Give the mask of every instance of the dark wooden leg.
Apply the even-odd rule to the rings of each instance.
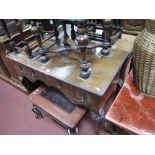
[[[25,45],[25,52],[27,55],[29,59],[33,58],[32,51],[29,45],[28,44],[28,43],[25,38],[26,38],[24,33],[23,30],[22,26],[23,28],[23,26],[21,21],[19,20],[17,20],[16,23],[16,28],[18,31],[20,35],[23,45],[24,47]]]
[[[33,24],[31,30],[32,34],[34,34],[34,35],[39,47],[40,61],[43,62],[43,63],[48,61],[48,57],[46,53],[44,47],[43,49],[41,37],[40,34],[41,36],[40,28]]]
[[[43,117],[41,113],[37,108],[37,106],[33,104],[33,106],[32,110],[35,114],[35,118],[39,119],[43,118]]]
[[[104,120],[103,124],[104,122],[103,126],[104,124],[104,129],[111,134],[115,134],[114,133],[116,130],[116,126],[106,120]]]
[[[30,60],[31,59],[35,56],[32,55],[32,50],[28,44],[26,43],[28,42],[23,43],[25,44],[25,52]]]
[[[62,126],[66,128],[69,135],[75,134],[78,135],[79,134],[79,130],[78,127],[71,128],[64,124],[58,120],[54,118],[52,119]]]
[[[93,120],[95,124],[95,134],[98,135],[101,127],[105,129],[105,130],[111,134],[113,134],[116,130],[116,126],[106,120],[105,119],[105,114],[103,109],[100,113],[91,112],[91,115]]]
[[[99,122],[95,122],[95,134],[98,135],[99,135],[99,131],[101,124]]]
[[[42,47],[42,43],[40,35],[38,35],[37,34],[36,39],[37,40],[39,47],[40,61],[43,62],[43,63],[48,61],[48,57],[46,53],[44,48]]]
[[[110,37],[111,39],[112,27],[112,20],[103,20],[103,30],[102,34],[103,40],[103,49],[101,50],[101,54],[104,55],[109,55],[110,51],[111,44],[111,40]]]
[[[117,21],[117,30],[119,34],[118,38],[121,39],[123,30],[123,25],[122,27],[121,20],[119,18]]]
[[[63,26],[64,36],[65,41],[68,37],[66,26],[65,22],[64,24],[63,22]]]
[[[104,40],[103,43],[103,47],[101,51],[101,55],[105,56],[109,55],[110,51],[109,46],[110,48],[110,46],[109,42],[104,39],[102,40]],[[104,37],[105,33],[105,29],[102,34]]]
[[[67,38],[69,37],[67,33],[66,25],[67,24],[63,22],[62,27],[63,25],[64,37],[64,43],[63,41],[64,46],[70,46],[67,42]]]
[[[87,61],[87,52],[86,47],[88,43],[88,37],[85,33],[85,28],[78,28],[77,33],[78,31],[78,35],[76,39],[77,39],[78,44],[80,48],[81,59],[80,66],[80,77],[85,79],[89,78],[90,75],[89,64]],[[80,47],[83,46],[85,47]]]
[[[103,111],[99,113],[91,112],[91,114],[92,118],[95,123],[95,134],[99,134],[99,130],[101,126],[104,121],[104,116],[105,118],[104,114],[104,110],[101,110]]]
[[[57,29],[57,20],[54,20],[53,18],[53,26],[56,39],[57,42],[59,39],[59,33]]]
[[[4,19],[0,19],[2,26],[9,39],[9,44],[11,48],[10,50],[11,52],[15,52],[15,54],[18,54],[18,52],[15,48],[15,44],[11,37],[10,33],[9,32],[6,24]]]
[[[74,134],[78,135],[79,133],[79,129],[76,127],[72,129],[70,128],[68,128],[67,131],[69,135]]]
[[[76,34],[74,28],[74,24],[72,22],[71,27],[71,36],[72,40],[75,40],[76,36]]]
[[[93,20],[94,25],[93,28],[93,33],[97,32],[96,31],[96,20]]]

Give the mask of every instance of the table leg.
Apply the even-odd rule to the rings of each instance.
[[[92,118],[95,123],[95,134],[99,134],[99,130],[101,126],[102,123],[104,123],[104,119],[105,115],[104,116],[104,111],[103,109],[101,113],[96,113],[91,111],[90,113],[91,113]]]

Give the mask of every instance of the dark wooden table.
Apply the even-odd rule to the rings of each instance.
[[[133,83],[133,73],[131,72],[125,82],[119,93],[111,107],[108,112],[106,116],[106,119],[111,122],[120,127],[132,132],[132,133],[139,134],[155,134],[155,98],[147,98],[142,95],[136,88]]]
[[[39,60],[40,56],[39,55],[33,59],[29,60],[25,54],[25,51],[18,54],[10,53],[7,57],[13,61],[16,65],[18,72],[19,76],[23,76],[27,78],[33,82],[37,80],[41,80],[48,86],[52,86],[58,89],[74,103],[77,104],[82,105],[93,111],[98,113],[104,106],[108,98],[115,89],[120,73],[121,68],[126,61],[128,57],[128,55],[132,52],[133,44],[135,37],[130,35],[123,35],[121,39],[116,42],[113,46],[111,50],[111,54],[108,56],[99,56],[97,53],[101,50],[98,48],[89,51],[87,56],[89,63],[90,61],[91,76],[86,80],[79,77],[80,71],[80,64],[78,58],[79,52],[67,51],[63,54],[52,53],[48,53],[49,61],[46,63],[41,63]],[[48,50],[55,41],[51,39],[43,43],[43,47]],[[32,52],[38,52],[38,47]],[[56,43],[54,46],[58,46]]]

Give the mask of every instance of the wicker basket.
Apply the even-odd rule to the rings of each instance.
[[[146,28],[139,34],[135,40],[133,51],[133,70],[134,76],[133,74],[134,80],[134,82],[137,88],[146,96],[155,98],[155,20],[147,20],[146,24]]]

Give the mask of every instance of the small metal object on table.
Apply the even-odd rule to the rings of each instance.
[[[109,121],[118,126],[132,133],[137,134],[155,134],[155,98],[152,98],[144,97],[135,86],[133,83],[133,75],[132,71],[131,71],[124,84],[115,100],[109,110],[105,118]]]

